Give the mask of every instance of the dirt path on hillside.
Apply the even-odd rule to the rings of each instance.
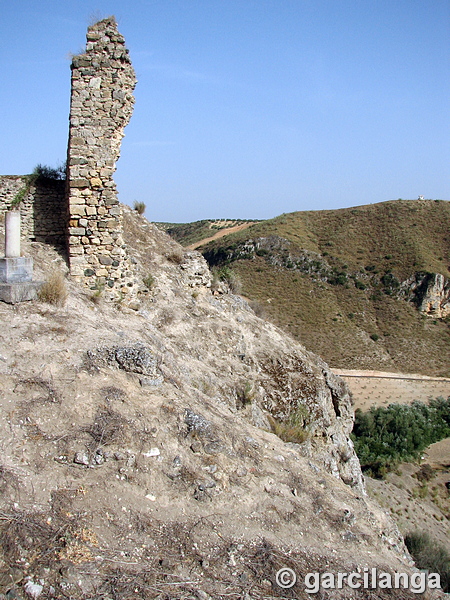
[[[450,378],[431,377],[415,374],[389,373],[388,372],[333,369],[335,373],[341,376],[347,383],[353,395],[355,407],[366,411],[372,406],[386,406],[392,403],[409,404],[416,400],[424,401],[441,396],[447,398],[450,394]]]
[[[210,237],[204,239],[200,241],[187,246],[187,249],[194,250],[201,246],[206,244],[213,240],[221,238],[227,235],[247,228],[256,223],[254,222],[249,222],[220,230]]]

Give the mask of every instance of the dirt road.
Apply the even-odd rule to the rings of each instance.
[[[256,223],[254,222],[245,223],[231,227],[222,229],[218,231],[212,236],[204,239],[199,242],[187,246],[188,249],[193,250],[197,249],[197,248],[206,244],[213,240],[221,238],[227,235],[247,228]]]

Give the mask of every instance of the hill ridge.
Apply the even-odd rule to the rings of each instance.
[[[212,266],[230,268],[242,279],[242,293],[259,306],[258,310],[312,350],[321,354],[334,367],[402,371],[414,370],[425,375],[449,376],[448,347],[450,343],[449,328],[445,318],[450,308],[449,298],[450,294],[450,202],[442,200],[391,200],[384,202],[334,210],[302,211],[284,214],[211,242],[199,248]],[[442,275],[441,290],[436,294],[436,276],[430,274]],[[183,238],[175,226],[168,230],[182,242]],[[418,308],[431,315],[430,319],[423,321]]]

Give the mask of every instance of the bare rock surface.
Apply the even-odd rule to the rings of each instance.
[[[0,303],[0,411],[0,515],[2,575],[0,593],[78,600],[117,598],[167,599],[196,598],[308,598],[303,581],[308,572],[351,572],[368,568],[411,573],[412,563],[395,524],[380,507],[366,496],[359,464],[349,438],[354,413],[347,385],[321,360],[272,325],[258,318],[243,299],[229,293],[213,296],[209,271],[199,253],[185,251],[141,216],[124,207],[124,235],[137,275],[143,282],[135,310],[111,303],[67,280],[69,296],[64,308],[35,301],[13,306]],[[54,269],[67,270],[57,252],[35,242],[25,248],[34,257],[36,273],[43,279]],[[416,598],[407,590],[353,590],[346,586],[328,592],[322,598]],[[302,443],[285,443],[270,430],[270,423],[292,423],[295,416],[306,434]],[[287,565],[298,574],[295,587],[283,590],[276,583],[276,572]],[[142,384],[144,379],[158,381],[157,385]]]

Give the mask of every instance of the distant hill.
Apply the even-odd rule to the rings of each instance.
[[[450,319],[427,317],[417,309],[422,299],[420,292],[433,273],[441,273],[447,280],[450,276],[450,202],[440,200],[397,200],[337,210],[295,212],[257,223],[245,229],[213,241],[200,248],[212,267],[228,266],[241,278],[243,295],[250,299],[259,311],[334,366],[342,368],[377,369],[450,376]],[[203,221],[186,225],[174,225],[167,229],[177,240],[186,245],[194,240],[211,237],[210,221]]]

